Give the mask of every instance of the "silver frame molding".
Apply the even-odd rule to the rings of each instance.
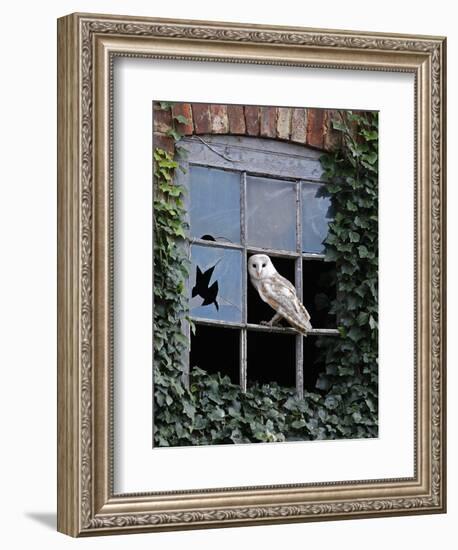
[[[58,20],[58,524],[58,531],[74,536],[250,525],[444,512],[446,499],[445,377],[445,37],[411,36],[245,24],[85,14],[73,14]],[[111,130],[112,100],[112,60],[117,56],[282,65],[413,73],[416,81],[415,112],[415,272],[416,286],[415,307],[415,474],[413,478],[278,486],[247,487],[118,495],[113,493],[112,424],[112,276],[112,163]]]

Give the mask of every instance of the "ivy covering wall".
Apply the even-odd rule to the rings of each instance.
[[[185,386],[182,360],[188,344],[181,327],[187,313],[186,279],[189,273],[189,262],[182,244],[186,231],[183,195],[186,190],[174,183],[174,173],[179,167],[177,149],[175,154],[156,148],[154,152],[155,171],[154,234],[154,445],[165,446],[373,437],[377,435],[378,395],[377,283],[378,245],[377,199],[378,133],[376,112],[357,115],[346,112],[338,115],[333,123],[334,129],[342,134],[343,146],[334,152],[322,156],[322,163],[335,212],[326,243],[326,260],[336,262],[337,297],[330,302],[338,321],[340,338],[317,338],[318,360],[326,366],[318,379],[315,392],[305,392],[303,399],[296,396],[295,389],[282,387],[275,383],[250,386],[245,394],[228,377],[207,373],[195,366],[191,371],[189,388]],[[183,122],[182,115],[176,115],[171,134],[176,141],[181,137],[176,127]],[[164,103],[163,108],[172,112],[171,105]]]
[[[327,189],[331,196],[335,214],[334,221],[330,224],[326,245],[326,261],[336,261],[336,286],[337,296],[331,307],[331,312],[335,312],[341,337],[338,342],[331,342],[324,338],[317,339],[325,369],[317,381],[317,389],[324,391],[329,399],[335,398],[339,404],[340,416],[345,435],[353,437],[369,437],[378,435],[378,203],[378,113],[353,114],[344,111],[334,123],[334,128],[342,133],[343,146],[332,154],[324,155],[321,160],[328,182]]]

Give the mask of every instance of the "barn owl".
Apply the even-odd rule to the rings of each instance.
[[[250,275],[251,282],[258,292],[262,300],[270,305],[277,312],[269,322],[260,322],[265,325],[272,326],[283,318],[294,328],[305,337],[312,328],[310,321],[310,316],[306,309],[297,296],[295,287],[285,278],[278,273],[273,264],[269,256],[262,254],[257,254],[250,257],[248,261],[248,271]]]

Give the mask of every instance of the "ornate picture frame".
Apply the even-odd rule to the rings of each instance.
[[[138,532],[251,525],[446,512],[445,355],[445,82],[446,38],[229,23],[85,14],[74,14],[58,19],[58,525],[58,530],[73,537]],[[415,250],[414,377],[414,475],[410,477],[292,484],[173,490],[119,494],[114,492],[113,390],[114,386],[113,279],[113,233],[116,222],[112,206],[113,184],[113,61],[119,57],[281,66],[400,73],[409,73],[415,78],[414,117],[414,246]]]

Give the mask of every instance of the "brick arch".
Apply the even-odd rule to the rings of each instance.
[[[336,114],[336,110],[311,108],[273,107],[200,103],[177,103],[173,105],[172,110],[163,110],[158,103],[154,103],[154,146],[162,148],[172,153],[174,147],[174,140],[166,133],[172,128],[172,116],[182,115],[188,120],[187,124],[177,124],[178,131],[185,135],[234,135],[274,139],[315,148],[319,150],[328,151],[338,148],[341,142],[340,134],[331,128],[331,120]]]

